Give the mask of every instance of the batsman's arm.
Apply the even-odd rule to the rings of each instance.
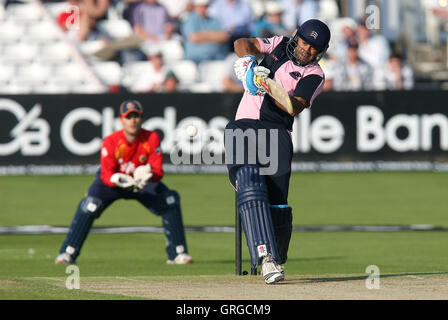
[[[322,90],[325,81],[325,77],[315,74],[304,77],[301,81],[299,81],[294,91],[294,97],[291,97],[294,112],[294,116],[297,115],[307,108],[310,108],[313,103],[314,99],[319,95]]]
[[[247,55],[259,56],[265,54],[261,50],[261,46],[259,40],[256,38],[241,38],[234,41],[234,50],[236,54],[240,57]],[[308,102],[303,98],[299,96],[290,96],[290,97],[294,112],[293,116],[297,115],[303,111],[303,110],[309,106]],[[289,113],[287,109],[281,104],[274,100],[275,105],[282,110]]]
[[[293,108],[293,114],[290,114],[286,107],[281,104],[274,99],[272,99],[272,100],[278,108],[292,116],[296,116],[302,112],[306,107],[307,103],[304,99],[300,97],[296,97],[290,96],[290,98]]]
[[[292,116],[295,116],[299,114],[306,108],[308,104],[306,100],[301,97],[296,97],[290,96],[291,101],[293,108],[294,114],[293,112]],[[276,101],[274,100],[275,105],[284,111],[288,113],[288,110],[282,105]]]
[[[267,94],[272,97],[272,101],[278,108],[292,116],[295,116],[301,112],[302,112],[305,107],[307,107],[307,101],[301,97],[296,97],[292,96],[286,92],[282,85],[276,82],[272,79],[266,78],[257,74],[257,84],[260,85]]]
[[[259,43],[257,39],[255,38],[241,38],[234,41],[234,51],[239,57],[243,57],[246,55],[250,55],[257,56],[261,54],[261,48]]]

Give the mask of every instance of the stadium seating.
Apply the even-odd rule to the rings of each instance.
[[[96,60],[94,53],[101,49],[105,47],[105,42],[102,40],[89,40],[78,44],[78,48],[81,52],[81,53],[87,57],[89,57],[89,59]]]
[[[92,64],[93,70],[96,74],[105,84],[109,85],[120,85],[122,77],[122,69],[118,62],[108,61],[106,62],[95,62]]]
[[[57,80],[63,83],[74,84],[81,83],[86,80],[87,76],[87,72],[81,68],[77,63],[69,63],[67,64],[63,64],[55,65],[54,74],[53,72],[52,78]]]
[[[184,56],[184,51],[182,45],[180,41],[174,40],[168,40],[166,41],[162,41],[159,45],[164,58],[165,63],[175,63],[175,61],[183,60]]]
[[[0,21],[0,43],[2,44],[13,43],[19,42],[21,38],[25,32],[25,25],[20,25],[13,21]]]
[[[44,4],[45,8],[51,17],[57,17],[60,13],[65,11],[67,7],[67,2],[61,1],[63,2],[54,2],[46,3]]]
[[[98,84],[85,82],[85,83],[76,84],[72,89],[72,92],[75,92],[81,94],[88,94],[103,93],[107,92],[107,87],[106,89],[102,86]]]
[[[74,59],[73,54],[68,45],[63,42],[52,42],[42,45],[41,47],[39,56],[35,59],[39,62],[44,63],[63,64],[69,62]]]
[[[114,51],[129,46],[120,42],[115,48],[108,47],[105,55],[97,54],[99,50],[104,48],[106,42],[101,39],[130,41],[130,46],[138,46],[138,41],[134,41],[136,36],[130,23],[122,17],[127,5],[125,1],[111,1],[107,13],[107,17],[98,21],[93,36],[80,43],[73,37],[74,32],[65,33],[57,24],[59,14],[73,12],[70,2],[62,0],[43,1],[35,0],[16,0],[12,1],[0,0],[0,65],[4,66],[0,80],[0,94],[35,92],[43,93],[72,92],[104,92],[105,87],[118,84],[123,88],[131,90],[143,69],[138,69],[143,65],[148,66],[148,61],[139,61],[129,62],[128,57],[114,56]],[[422,35],[427,27],[422,1],[409,1],[408,9],[402,16],[413,17],[411,27],[402,27],[403,38],[409,38],[407,58],[420,78],[448,83],[448,56],[445,44],[447,32],[443,32],[442,50],[426,49],[427,41]],[[166,65],[175,72],[180,81],[179,87],[183,90],[197,92],[223,91],[221,83],[225,66],[221,61],[205,61],[197,65],[185,59],[181,36],[176,34],[172,40],[162,41],[157,44],[162,52]],[[343,16],[344,7],[338,7],[336,0],[319,0],[320,6],[318,17],[328,23],[332,31],[332,39],[330,45],[330,54],[334,44],[343,39],[342,29],[344,25],[356,26],[356,20]],[[251,4],[254,18],[261,18],[265,11],[266,0],[244,0]],[[39,68],[35,65],[41,65],[42,70],[52,69],[46,80],[44,72],[39,76],[32,73]],[[33,67],[29,72],[32,76],[27,79],[23,76],[27,67]],[[143,44],[138,49],[145,52]],[[136,56],[129,56],[133,59],[140,59]],[[107,59],[120,61],[102,61]],[[103,82],[106,86],[98,85]]]
[[[59,39],[60,38],[59,33],[60,31],[58,27],[54,22],[48,21],[41,21],[43,22],[37,21],[39,22],[34,22],[27,24],[27,29],[25,35],[24,35],[27,40],[36,41],[40,41],[50,43]]]
[[[195,63],[191,61],[187,60],[178,61],[171,63],[167,63],[167,69],[173,71],[179,80],[179,86],[184,87],[197,82],[199,79],[199,74],[198,69]]]
[[[3,46],[1,60],[3,64],[17,64],[15,65],[30,63],[38,57],[39,50],[39,46],[34,44],[29,44],[22,42],[17,43],[13,43],[9,44]]]
[[[44,84],[40,84],[33,86],[32,91],[35,93],[56,94],[67,94],[72,92],[71,88],[69,85],[61,83],[49,82]]]
[[[123,69],[121,84],[129,90],[133,92],[133,88],[141,75],[151,66],[151,62],[147,61],[137,61],[135,62],[129,62],[124,64]]]
[[[199,70],[200,78],[201,82],[206,83],[210,85],[212,91],[222,91],[222,80],[225,73],[225,69],[227,65],[225,61],[204,61],[199,64]]]
[[[105,87],[98,84],[103,82],[106,86],[119,85],[131,91],[141,74],[150,65],[150,61],[140,61],[128,62],[121,66],[117,61],[101,61],[93,54],[104,47],[104,41],[100,39],[89,39],[81,43],[73,42],[58,26],[56,22],[58,15],[69,8],[69,2],[52,2],[41,5],[37,2],[9,4],[0,20],[0,62],[3,71],[0,77],[0,93],[85,93],[104,92]],[[179,87],[183,90],[200,92],[221,91],[220,80],[223,66],[221,62],[204,62],[200,67],[191,61],[184,60],[184,50],[180,40],[166,40],[157,44],[163,55],[168,70],[172,70],[180,80]],[[111,6],[108,11],[109,19],[98,21],[97,28],[101,36],[113,40],[118,40],[134,35],[130,22],[122,19],[115,8]]]
[[[21,4],[17,3],[8,4],[6,12],[6,16],[8,20],[14,20],[17,22],[30,21],[34,21],[42,19],[44,17],[44,13],[42,7],[38,6],[35,2],[30,2],[29,3],[25,3]]]
[[[132,36],[133,34],[133,30],[130,24],[127,20],[120,19],[118,20],[102,20],[97,23],[97,29],[106,36],[111,39],[120,39]]]
[[[6,84],[10,79],[12,79],[15,73],[15,67],[14,65],[0,64],[0,71],[1,69],[0,76],[0,83]]]
[[[0,91],[1,93],[14,94],[28,94],[33,93],[33,88],[31,84],[27,83],[21,83],[16,81],[12,81],[9,83],[0,85]]]
[[[29,81],[41,82],[45,82],[51,75],[53,69],[51,65],[40,64],[36,63],[32,63],[30,64],[25,64],[18,66],[16,74],[16,78],[21,79],[26,79]]]
[[[56,23],[58,15],[69,8],[69,2],[53,2],[41,4],[38,2],[10,3],[0,18],[0,63],[2,70],[0,77],[0,93],[47,93],[51,94],[104,92],[106,87],[119,85],[131,91],[139,77],[150,65],[150,61],[139,61],[129,62],[122,65],[115,61],[102,61],[93,54],[105,46],[102,39],[92,39],[79,43],[73,42]],[[163,55],[167,69],[173,71],[180,81],[179,88],[186,91],[203,92],[217,91],[221,90],[220,80],[223,66],[222,62],[205,62],[198,66],[191,61],[184,60],[184,51],[181,40],[165,40],[157,44]],[[113,40],[119,40],[135,35],[129,22],[121,18],[113,5],[108,10],[109,19],[98,21],[97,26],[100,36]]]

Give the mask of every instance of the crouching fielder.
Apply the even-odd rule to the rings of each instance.
[[[240,58],[235,63],[234,68],[236,74],[243,84],[245,91],[237,111],[236,120],[229,123],[226,128],[225,140],[227,164],[230,181],[237,191],[237,205],[250,254],[252,267],[256,267],[261,264],[261,272],[267,284],[275,283],[284,279],[284,270],[283,265],[286,261],[292,229],[292,210],[288,203],[288,195],[293,149],[290,133],[293,127],[294,117],[306,108],[310,108],[315,98],[322,90],[324,82],[324,74],[318,62],[327,50],[330,38],[330,31],[324,23],[318,20],[309,20],[299,27],[291,38],[275,36],[271,38],[242,38],[235,41],[234,45],[235,51]],[[293,108],[293,113],[266,94],[266,89],[255,80],[257,76],[264,78],[269,77],[283,86],[289,94]],[[264,56],[262,62],[258,65],[256,56]],[[268,157],[271,163],[265,162]]]
[[[56,264],[75,263],[95,219],[99,218],[104,210],[117,199],[136,200],[153,213],[161,217],[167,242],[166,251],[168,258],[167,264],[186,264],[194,261],[188,254],[180,206],[180,198],[177,192],[170,189],[160,181],[163,177],[162,162],[162,154],[160,150],[160,138],[156,132],[141,129],[143,109],[139,101],[124,101],[120,107],[120,121],[124,129],[115,132],[105,138],[101,150],[101,165],[96,177],[87,194],[79,203],[67,235],[56,259]]]

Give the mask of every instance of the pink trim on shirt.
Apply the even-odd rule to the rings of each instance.
[[[284,37],[282,36],[273,36],[275,37],[267,38],[256,38],[258,41],[260,45],[260,52],[263,54],[270,54],[278,45],[282,41]]]
[[[292,97],[298,82],[306,76],[316,74],[323,78],[322,82],[314,93],[309,104],[308,108],[311,108],[313,101],[322,91],[324,80],[324,73],[318,63],[312,63],[304,67],[295,65],[292,61],[286,61],[275,73],[273,79],[284,87]],[[260,111],[264,96],[253,96],[245,92],[239,105],[236,116],[236,120],[248,118],[258,120],[260,119]],[[277,58],[271,54],[278,45],[283,39],[283,36],[275,36],[271,38],[256,38],[260,45],[260,52],[266,55],[270,55],[275,61]],[[301,75],[297,78],[292,76],[293,73]]]

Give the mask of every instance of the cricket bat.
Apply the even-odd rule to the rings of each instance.
[[[263,78],[259,76],[256,76],[256,81],[266,90],[268,95],[270,96],[283,106],[290,115],[294,116],[294,112],[292,104],[290,97],[288,93],[280,84],[269,78]]]

